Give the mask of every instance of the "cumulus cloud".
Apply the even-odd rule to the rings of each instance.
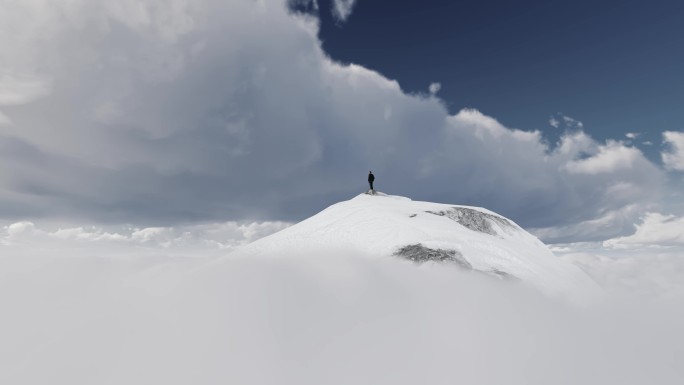
[[[355,5],[357,0],[333,0],[331,5],[332,9],[333,16],[339,21],[343,22],[347,20],[351,14]]]
[[[595,155],[585,158],[574,160],[567,163],[566,168],[571,173],[588,174],[613,173],[621,169],[634,169],[634,162],[642,162],[647,163],[642,154],[639,150],[633,147],[627,147],[618,142],[613,141],[610,141],[605,145],[598,146],[598,151]]]
[[[628,204],[618,209],[602,211],[599,204],[597,207],[598,215],[590,219],[553,226],[530,229],[533,234],[548,243],[557,243],[577,241],[600,241],[624,234],[628,234],[633,231],[635,222],[651,206],[636,203],[634,204]],[[610,200],[610,194],[607,194],[603,199]]]
[[[549,125],[550,125],[555,128],[559,128],[560,126],[560,121],[554,117],[551,117],[549,120]]]
[[[568,116],[562,116],[562,118],[565,124],[569,127],[582,129],[585,126],[582,122]]]
[[[663,133],[664,142],[669,148],[661,154],[663,163],[667,169],[679,171],[684,171],[684,132],[667,131]]]
[[[429,93],[432,95],[436,95],[441,89],[441,83],[437,82],[434,82],[429,85]]]
[[[94,253],[101,256],[126,254],[131,252],[138,253],[142,250],[154,254],[186,254],[190,251],[197,256],[210,254],[221,255],[235,248],[288,227],[291,223],[281,222],[247,222],[243,223],[233,222],[215,223],[170,227],[152,227],[142,228],[126,226],[107,228],[96,226],[59,227],[51,229],[49,224],[38,226],[30,221],[20,221],[0,227],[0,251],[6,255],[41,256],[55,252],[72,256],[87,256]]]
[[[658,299],[678,299],[684,297],[684,217],[653,212],[648,212],[632,228],[628,235],[616,237],[600,242],[583,242],[552,245],[552,249],[558,256],[575,264],[584,270],[602,286],[610,292],[627,298],[642,297]]]
[[[169,1],[78,2],[30,0],[4,5],[0,20],[1,26],[12,26],[14,33],[0,36],[1,73],[21,74],[28,67],[34,72],[22,77],[42,86],[16,87],[1,111],[11,126],[0,125],[0,216],[17,219],[64,218],[83,223],[131,223],[139,227],[167,227],[189,222],[300,220],[337,201],[350,198],[364,189],[364,172],[373,168],[379,190],[418,199],[486,206],[528,227],[568,226],[610,216],[630,205],[649,207],[656,202],[666,178],[664,172],[648,162],[640,151],[620,142],[599,143],[579,129],[568,131],[552,150],[537,131],[512,130],[474,109],[450,115],[438,99],[403,93],[399,83],[365,67],[335,63],[322,51],[315,16],[289,13],[285,1],[229,2],[177,0]],[[581,122],[559,115],[559,121],[581,128]],[[335,2],[351,12],[354,2]],[[600,234],[609,237],[617,235],[607,227]]]
[[[516,164],[511,168],[482,167],[483,173],[454,176],[454,180],[477,191],[474,187],[488,184],[503,186],[510,191],[527,189],[526,196],[499,194],[489,207],[502,212],[508,212],[511,218],[525,218],[531,211],[536,214],[527,221],[528,227],[533,227],[544,238],[542,229],[551,226],[558,228],[601,218],[614,219],[623,218],[617,213],[632,216],[628,221],[633,224],[639,210],[634,210],[635,205],[642,209],[652,203],[643,196],[645,188],[657,195],[662,182],[660,171],[643,157],[639,150],[625,147],[621,142],[601,146],[581,131],[566,133],[552,151],[542,143],[540,133],[507,129],[495,120],[476,111],[466,110],[449,119],[457,129],[452,132],[456,135],[461,134],[455,142],[460,143],[459,160],[444,162],[453,164],[478,162],[482,161],[495,162],[506,159]],[[594,236],[613,236],[624,229],[611,219],[604,227],[592,229]],[[613,162],[614,152],[619,155],[626,152],[630,161],[623,163]],[[631,179],[637,176],[651,179],[646,185]],[[480,158],[480,152],[491,155]],[[559,240],[553,237],[546,240]],[[479,191],[481,195],[489,192]]]
[[[643,218],[641,223],[636,225],[636,230],[634,234],[608,240],[604,242],[604,246],[615,248],[627,248],[635,246],[648,246],[665,248],[669,246],[680,246],[684,248],[684,217],[678,217],[674,215],[664,215],[660,213],[647,213]]]
[[[583,122],[561,113],[557,113],[549,118],[549,125],[555,128],[562,128],[566,130],[583,130],[584,126]]]

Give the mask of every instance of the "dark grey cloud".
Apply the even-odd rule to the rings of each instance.
[[[290,14],[284,1],[227,2],[217,1],[161,0],[109,2],[51,2],[32,0],[4,6],[0,24],[12,26],[14,34],[0,38],[2,85],[7,85],[0,96],[0,216],[7,218],[58,217],[93,221],[168,225],[194,221],[261,219],[299,220],[364,190],[367,170],[375,171],[379,190],[412,198],[483,206],[499,212],[528,227],[547,228],[550,239],[562,239],[552,229],[584,225],[601,218],[608,218],[586,232],[574,232],[572,236],[611,237],[622,233],[644,209],[657,204],[665,183],[665,172],[647,161],[639,151],[622,142],[598,143],[580,131],[567,134],[558,146],[547,146],[539,133],[510,129],[473,109],[450,115],[436,96],[404,94],[398,83],[362,66],[333,63],[321,49],[315,16]]]

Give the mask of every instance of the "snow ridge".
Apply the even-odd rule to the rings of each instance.
[[[515,228],[506,218],[463,207],[454,207],[448,210],[436,212],[430,211],[425,211],[428,213],[440,216],[444,216],[457,222],[467,228],[471,230],[493,235],[499,235],[492,226],[492,222],[497,224],[503,228]]]
[[[389,258],[407,260],[416,263],[446,263],[500,278],[513,278],[537,288],[548,294],[569,297],[583,297],[597,295],[600,291],[598,285],[579,268],[556,257],[543,243],[510,220],[483,208],[416,201],[403,197],[379,193],[375,195],[361,194],[347,201],[340,202],[301,222],[279,232],[248,245],[235,252],[241,255],[296,255],[306,252],[312,252],[323,257],[340,251],[377,258]]]

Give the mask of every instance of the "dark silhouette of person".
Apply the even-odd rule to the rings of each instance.
[[[375,179],[374,175],[373,175],[372,171],[369,171],[368,180],[370,187],[371,194],[372,193],[374,193],[373,183]]]

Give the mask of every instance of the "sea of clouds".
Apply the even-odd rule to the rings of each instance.
[[[219,225],[193,229],[125,229],[118,233],[95,229],[43,229],[28,222],[5,226],[0,234],[0,341],[0,382],[16,384],[208,384],[229,383],[252,384],[413,384],[417,383],[450,384],[461,382],[473,384],[645,384],[679,384],[684,378],[684,333],[680,332],[684,319],[684,265],[679,255],[610,254],[594,245],[555,246],[556,252],[588,272],[605,289],[605,296],[581,304],[547,296],[519,282],[505,281],[461,271],[458,267],[441,264],[416,265],[403,260],[362,255],[353,250],[341,250],[336,254],[310,252],[304,255],[264,255],[241,258],[239,245],[279,229],[282,224]],[[222,231],[222,243],[207,235]]]
[[[64,250],[17,257],[4,252],[0,260],[0,341],[0,382],[15,384],[233,384],[417,384],[504,384],[680,384],[684,378],[684,347],[682,295],[665,297],[637,296],[631,290],[620,294],[620,286],[609,288],[610,296],[585,304],[571,304],[560,298],[548,298],[525,285],[464,272],[453,266],[437,264],[415,265],[405,261],[366,256],[342,250],[338,254],[272,255],[243,258],[238,253],[221,256],[199,249],[189,255],[153,255],[133,248],[120,254],[74,256]]]

